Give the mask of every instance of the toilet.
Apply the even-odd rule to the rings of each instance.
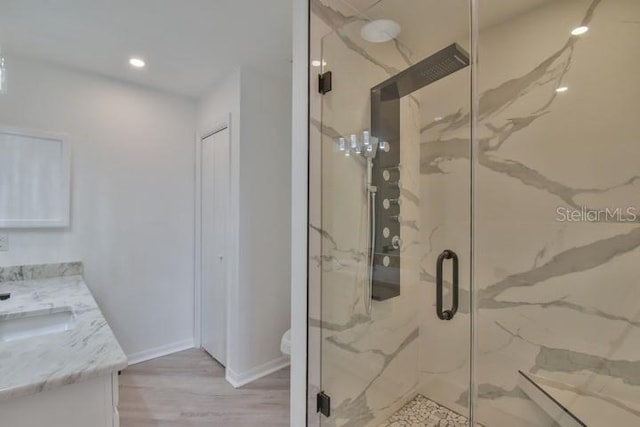
[[[283,335],[281,340],[281,344],[280,348],[282,353],[287,356],[290,356],[291,352],[291,330],[287,330]]]

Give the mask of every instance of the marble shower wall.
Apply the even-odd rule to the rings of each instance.
[[[610,414],[610,425],[640,426],[640,270],[640,223],[630,216],[573,222],[561,220],[566,209],[586,210],[640,208],[640,145],[637,140],[640,133],[640,58],[631,52],[640,51],[640,2],[633,0],[577,0],[552,2],[510,22],[484,32],[480,40],[481,67],[480,154],[477,179],[478,327],[477,379],[481,398],[479,408],[480,416],[489,419],[493,413],[527,415],[531,405],[516,389],[517,369],[574,389],[576,394],[567,405],[578,415],[595,407]],[[588,25],[591,31],[579,38],[568,33],[579,24]],[[550,425],[531,417],[526,419],[533,425]],[[568,86],[566,93],[556,93],[556,87]]]
[[[629,0],[565,0],[549,2],[491,27],[481,28],[479,42],[479,153],[476,178],[476,288],[478,292],[476,375],[479,395],[478,420],[488,426],[549,426],[556,425],[518,388],[519,370],[570,395],[564,403],[579,416],[597,412],[606,413],[611,425],[640,426],[640,381],[636,378],[640,367],[640,295],[638,263],[640,259],[640,226],[635,214],[640,213],[639,91],[640,60],[633,53],[640,49],[640,2]],[[468,142],[455,134],[465,124],[470,111],[462,106],[449,110],[442,121],[428,126],[423,133],[421,171],[428,180],[450,175],[453,164],[468,157]],[[499,0],[481,0],[479,14],[498,6]],[[569,32],[581,24],[589,26],[590,32],[577,38]],[[426,119],[443,113],[422,105]],[[442,97],[458,88],[447,86],[434,96]],[[569,209],[577,210],[575,220],[565,221]],[[561,86],[569,87],[566,92],[555,92]],[[457,398],[465,403],[466,392]],[[615,214],[606,218],[606,208]],[[451,404],[440,396],[439,403]]]

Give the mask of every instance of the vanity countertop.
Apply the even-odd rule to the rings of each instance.
[[[8,300],[0,301],[0,321],[40,313],[54,313],[71,310],[75,316],[74,327],[70,330],[5,342],[0,339],[0,400],[27,395],[115,372],[127,367],[127,359],[81,275],[82,267],[68,269],[59,277],[48,277],[36,274],[24,274],[21,266],[14,276],[0,273],[0,294],[9,292],[11,296]]]

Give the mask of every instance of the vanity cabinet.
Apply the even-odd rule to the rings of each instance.
[[[114,374],[101,376],[21,397],[10,398],[0,401],[0,426],[9,427],[119,427],[118,400],[118,373]]]
[[[0,267],[0,292],[11,296],[0,303],[0,427],[119,427],[118,404],[118,372],[126,368],[128,364],[127,358],[82,277],[82,263],[70,263],[26,266]]]

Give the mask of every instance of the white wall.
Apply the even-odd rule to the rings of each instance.
[[[240,103],[240,71],[238,68],[212,87],[205,95],[201,97],[198,103],[197,112],[198,138],[218,124],[221,119],[226,120],[230,113],[234,124],[230,127],[237,128],[239,125]],[[232,137],[235,145],[239,146],[239,132]]]
[[[198,116],[199,136],[230,116],[231,154],[231,180],[230,213],[232,233],[229,244],[229,291],[227,377],[234,385],[240,385],[280,367],[285,363],[279,348],[281,336],[289,328],[290,298],[290,166],[291,91],[288,76],[279,79],[246,69],[237,70],[217,84],[199,103]]]
[[[239,309],[243,311],[239,323],[239,332],[242,340],[238,353],[238,369],[242,372],[267,363],[280,355],[280,339],[290,324],[290,296],[291,176],[291,82],[290,75],[279,78],[274,78],[243,68],[241,81],[240,182],[240,276]]]
[[[11,72],[9,93],[0,97],[0,123],[9,126],[66,133],[71,137],[73,162],[72,183],[72,226],[64,230],[9,231],[10,252],[0,252],[0,265],[8,265],[82,260],[85,264],[85,276],[88,284],[126,353],[133,358],[143,357],[157,350],[188,346],[193,339],[194,177],[194,151],[195,103],[190,100],[58,66],[9,57]]]

